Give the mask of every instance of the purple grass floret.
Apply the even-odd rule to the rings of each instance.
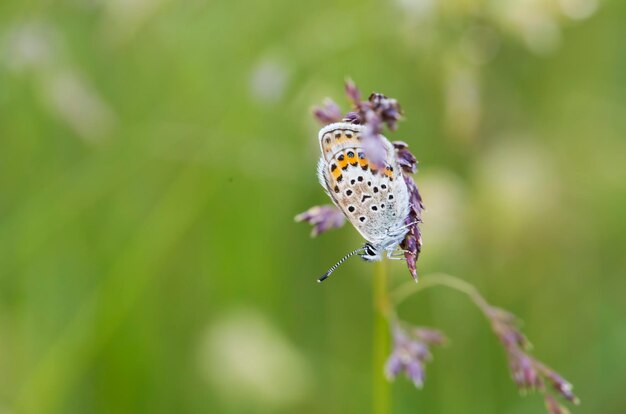
[[[422,388],[425,380],[425,368],[426,362],[430,361],[432,357],[430,350],[431,346],[444,344],[446,340],[444,336],[441,332],[431,328],[415,328],[405,329],[397,322],[393,328],[393,350],[387,361],[385,368],[385,374],[389,380],[394,380],[402,371],[410,379],[417,388]]]
[[[341,211],[336,207],[332,205],[323,205],[321,206],[315,206],[300,214],[295,217],[296,222],[305,221],[314,226],[313,227],[311,235],[315,237],[329,230],[342,227],[345,222],[345,217]]]
[[[549,412],[566,412],[564,411],[549,411],[553,405],[547,403],[553,400],[546,388],[546,383],[551,385],[554,391],[570,402],[578,404],[579,400],[572,391],[573,387],[556,372],[527,353],[530,344],[526,337],[519,331],[517,318],[507,311],[491,306],[485,305],[484,313],[490,320],[494,332],[504,347],[507,354],[512,379],[521,391],[538,391],[546,395],[546,406]],[[560,410],[565,410],[557,404]]]
[[[353,106],[358,107],[358,106],[361,102],[360,103],[361,95],[360,90],[356,87],[355,83],[350,79],[347,79],[345,83],[345,91],[346,95],[353,105]]]
[[[395,146],[398,161],[402,168],[405,173],[409,174],[413,174],[417,172],[417,161],[415,157],[408,149],[408,144],[402,141],[395,141],[391,143]]]
[[[346,114],[342,120],[344,122],[346,122],[354,124],[361,124],[360,119],[358,112],[351,111],[347,113]]]
[[[323,125],[326,125],[331,123],[338,122],[342,120],[342,113],[340,108],[331,98],[326,98],[323,103],[321,107],[315,107],[313,110],[314,117]]]
[[[414,280],[418,280],[416,265],[422,246],[422,242],[421,231],[419,226],[422,222],[421,214],[424,208],[419,191],[413,179],[410,175],[403,173],[403,177],[406,183],[409,194],[409,202],[410,208],[409,215],[404,222],[409,226],[409,230],[404,239],[400,245],[404,250],[404,254],[407,266]]]

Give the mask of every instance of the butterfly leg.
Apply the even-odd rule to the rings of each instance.
[[[395,251],[397,250],[388,250],[387,253],[387,258],[391,260],[403,260],[405,259],[404,255],[405,251],[403,250]]]
[[[403,225],[405,226],[400,227],[400,229],[403,229],[408,228],[414,225],[419,223],[419,221],[414,221],[408,224]]]

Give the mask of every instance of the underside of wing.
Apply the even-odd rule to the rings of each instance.
[[[328,193],[333,201],[342,211],[353,225],[366,240],[375,243],[380,243],[394,234],[398,234],[398,229],[404,226],[404,221],[408,214],[408,194],[398,166],[388,165],[379,169],[369,161],[361,148],[347,148],[340,151],[327,161],[322,158],[318,166],[318,175],[321,183]]]

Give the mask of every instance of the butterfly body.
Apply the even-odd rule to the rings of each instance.
[[[321,155],[318,165],[318,179],[332,200],[366,241],[361,257],[366,260],[373,261],[381,260],[383,253],[387,252],[388,257],[397,249],[408,231],[406,220],[409,214],[409,193],[401,172],[401,168],[397,161],[393,145],[384,137],[380,136],[382,146],[378,151],[384,151],[382,161],[374,162],[368,154],[371,148],[363,137],[364,126],[350,123],[341,122],[328,125],[319,131]]]

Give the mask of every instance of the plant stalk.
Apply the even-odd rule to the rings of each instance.
[[[424,289],[436,286],[445,286],[463,293],[468,296],[485,315],[488,315],[491,307],[474,286],[457,277],[441,273],[436,273],[422,278],[418,284],[412,282],[408,282],[400,286],[390,293],[390,299],[396,307],[410,296]]]
[[[387,270],[385,260],[375,263],[373,283],[374,325],[373,352],[373,414],[387,414],[391,412],[390,388],[390,384],[384,376],[384,366],[389,353],[389,330],[387,317],[389,313],[389,300],[387,290]]]

